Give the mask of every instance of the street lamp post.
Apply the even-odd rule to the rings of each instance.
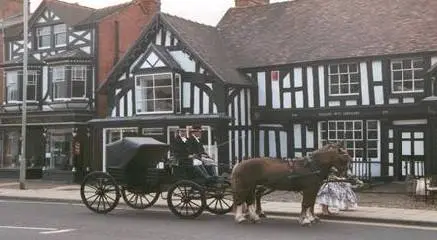
[[[26,189],[25,181],[26,177],[26,128],[27,122],[26,124],[27,118],[27,91],[28,75],[27,70],[28,66],[28,14],[29,0],[23,0],[23,21],[24,27],[23,32],[24,42],[23,47],[24,51],[23,58],[23,80],[22,84],[23,88],[22,101],[22,126],[21,135],[22,133],[21,142],[20,168],[20,183],[19,185],[20,189]]]

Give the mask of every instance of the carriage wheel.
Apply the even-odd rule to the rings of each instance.
[[[177,216],[184,219],[192,219],[197,217],[204,211],[206,202],[203,188],[199,185],[191,181],[184,180],[176,182],[174,185],[172,185],[168,191],[167,202],[168,206],[173,213]]]
[[[230,182],[226,181],[223,183],[217,184],[217,185],[207,189],[206,198],[206,209],[210,212],[219,215],[223,215],[228,213],[232,211],[233,209],[233,196]]]
[[[136,209],[144,209],[148,208],[152,206],[156,203],[159,198],[160,194],[160,192],[152,193],[147,193],[140,191],[135,191],[135,189],[129,189],[125,187],[123,187],[121,192],[124,200],[129,207]]]
[[[117,206],[119,202],[120,196],[119,188],[114,178],[108,174],[103,172],[94,172],[87,175],[83,181],[81,185],[81,198],[86,207],[93,211],[97,213],[101,213],[105,214],[110,212]]]

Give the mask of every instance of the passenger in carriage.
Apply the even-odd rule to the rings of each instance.
[[[208,172],[210,176],[216,176],[215,163],[216,162],[212,159],[210,157],[206,152],[204,148],[202,143],[200,142],[202,131],[200,126],[198,125],[193,125],[191,131],[190,130],[190,135],[187,141],[189,153],[194,157],[195,161],[201,161],[198,163],[204,165]]]
[[[189,151],[188,140],[186,136],[186,132],[185,129],[178,129],[176,134],[175,137],[174,143],[172,145],[172,151],[174,158],[178,161],[180,166],[190,167],[194,167],[194,168],[198,174],[205,178],[209,177],[208,173],[204,167],[202,165],[198,166],[193,166],[193,155],[192,157]]]

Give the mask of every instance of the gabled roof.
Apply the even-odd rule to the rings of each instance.
[[[107,16],[109,16],[131,5],[134,2],[126,2],[128,3],[124,3],[99,9],[97,9],[88,17],[82,21],[77,24],[78,25],[85,25],[94,23],[99,21]]]
[[[156,54],[157,58],[156,61],[162,61],[165,65],[167,67],[173,70],[179,71],[183,70],[182,69],[180,65],[170,54],[165,48],[165,47],[153,44],[150,44],[143,57],[138,63],[136,67],[135,68],[139,69],[144,62],[146,62],[149,55],[153,53]],[[155,64],[153,63],[148,63],[151,64]]]
[[[189,50],[191,52],[197,56],[213,73],[225,83],[239,85],[249,85],[251,84],[247,78],[235,68],[235,65],[229,55],[222,38],[219,34],[215,27],[209,26],[167,14],[161,13],[161,16],[163,20],[180,39],[180,41],[184,42]]]
[[[58,17],[62,19],[63,22],[69,26],[73,26],[77,24],[87,18],[93,13],[94,9],[77,4],[69,3],[57,0],[43,0],[29,20],[29,27],[33,25],[41,15],[44,10],[47,9],[53,11]]]
[[[217,27],[229,50],[234,53],[232,57],[237,67],[244,68],[333,59],[418,52],[437,51],[437,0],[295,0],[254,7],[240,8],[230,8]]]
[[[127,50],[123,56],[108,74],[105,81],[99,85],[97,91],[104,91],[109,83],[115,81],[120,77],[122,71],[126,71],[133,61],[140,56],[143,52],[136,49],[139,45],[144,45],[148,40],[147,36],[154,26],[157,26],[159,22],[163,24],[176,35],[182,45],[192,54],[205,64],[207,68],[225,84],[240,85],[251,85],[250,81],[241,73],[235,68],[225,49],[222,40],[217,31],[214,27],[205,25],[160,12],[154,16],[152,20],[143,30],[136,42]]]

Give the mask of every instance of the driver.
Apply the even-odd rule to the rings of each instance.
[[[187,145],[189,153],[193,156],[195,162],[200,160],[199,164],[203,164],[211,176],[216,176],[215,166],[215,162],[206,152],[204,148],[202,143],[200,141],[202,132],[201,131],[201,127],[198,125],[193,125],[191,130],[190,135],[187,141]]]

